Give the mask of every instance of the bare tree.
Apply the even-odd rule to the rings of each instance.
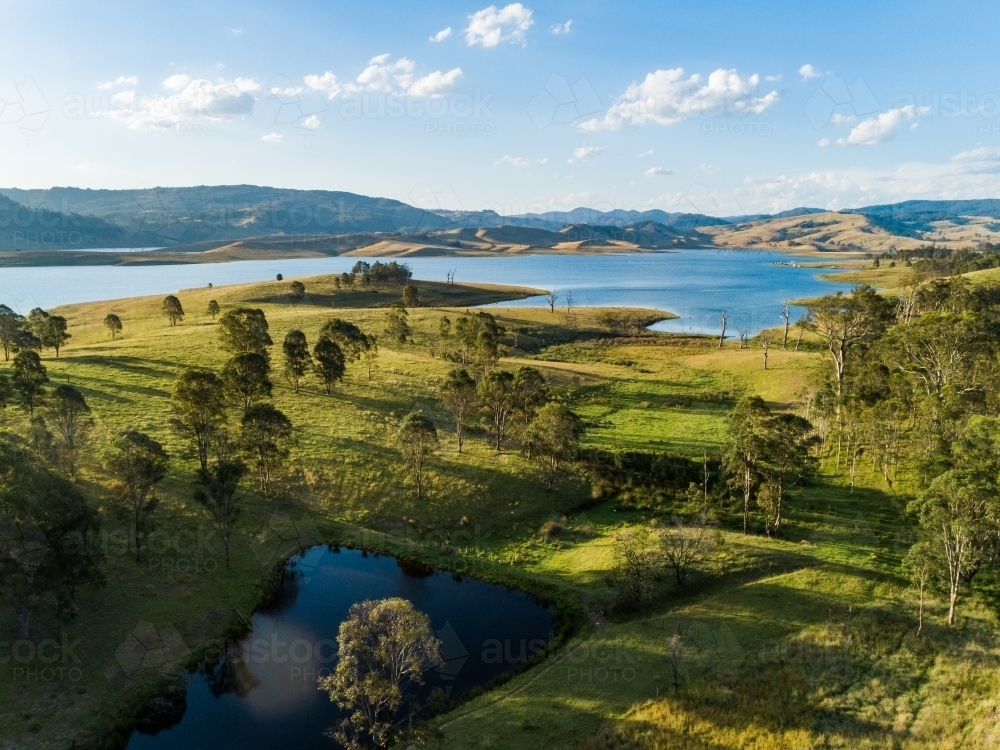
[[[911,285],[900,290],[897,296],[896,311],[897,322],[905,324],[911,322],[917,310],[917,289]]]
[[[728,318],[728,311],[723,310],[721,314],[721,331],[718,348],[721,349],[724,343],[727,324]]]
[[[557,291],[553,289],[547,292],[546,296],[547,302],[550,308],[550,312],[554,313],[554,309],[557,302],[559,296]]]
[[[761,336],[761,344],[763,351],[763,369],[768,370],[768,357],[771,340],[771,334],[767,331],[762,331]]]
[[[789,303],[785,300],[781,316],[783,323],[783,327],[782,350],[787,350],[787,345],[790,322],[790,314]]]
[[[674,517],[670,525],[660,534],[660,549],[664,562],[672,568],[678,585],[683,585],[692,566],[705,559],[709,550],[710,532],[703,522],[686,526],[679,517]]]
[[[738,329],[740,341],[740,349],[742,350],[748,348],[749,332],[749,327],[742,327]]]
[[[565,295],[565,304],[567,315],[571,314],[574,303],[573,295],[571,290],[568,290]]]

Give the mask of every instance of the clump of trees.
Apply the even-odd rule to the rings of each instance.
[[[918,592],[918,630],[923,630],[926,589],[940,586],[948,596],[947,624],[955,624],[962,591],[994,558],[997,510],[994,499],[1000,494],[996,416],[1000,405],[996,364],[1000,353],[1000,287],[973,286],[961,276],[928,281],[902,290],[895,298],[877,294],[870,287],[858,287],[851,295],[830,295],[809,305],[805,325],[826,349],[830,366],[823,381],[809,397],[810,416],[821,444],[820,454],[847,474],[852,492],[857,476],[867,470],[888,487],[893,487],[904,458],[913,472],[911,480],[919,489],[908,506],[918,537],[904,564]],[[944,264],[948,273],[965,266],[962,254],[927,250],[906,255],[916,264]],[[771,489],[762,485],[764,505],[773,505]]]
[[[818,440],[810,423],[803,418],[792,414],[773,414],[761,397],[749,396],[739,400],[729,417],[729,435],[723,455],[723,465],[729,486],[741,500],[744,535],[748,532],[754,501],[761,511],[767,535],[781,535],[783,512],[790,488],[804,481],[815,471],[816,463],[812,450]]]
[[[366,261],[357,261],[350,272],[348,284],[353,285],[356,280],[362,285],[392,285],[397,286],[406,284],[412,277],[412,272],[408,265],[392,261],[384,264],[379,261],[371,264]]]

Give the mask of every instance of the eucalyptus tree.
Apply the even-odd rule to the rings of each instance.
[[[103,455],[104,464],[115,486],[115,495],[124,516],[131,523],[135,546],[136,562],[141,561],[142,546],[156,527],[151,516],[160,503],[153,489],[166,475],[169,457],[160,443],[141,432],[129,430],[115,435],[105,449]]]
[[[168,319],[171,326],[176,326],[178,322],[182,321],[184,317],[184,312],[183,307],[179,299],[174,295],[167,295],[164,299],[161,305],[161,311]]]
[[[14,358],[11,378],[14,389],[18,392],[25,407],[29,412],[29,416],[34,416],[35,408],[44,402],[45,396],[44,385],[48,380],[47,371],[36,351],[32,350],[22,350],[17,353]]]
[[[547,490],[551,491],[562,463],[572,460],[577,453],[584,430],[583,422],[577,415],[563,405],[556,402],[549,402],[540,408],[527,429],[525,439],[536,459],[541,462],[544,468]]]
[[[500,370],[492,370],[487,372],[477,386],[477,393],[483,412],[492,424],[495,438],[495,448],[499,453],[508,428],[508,420],[514,407],[514,377],[511,372]]]
[[[299,390],[300,381],[309,371],[312,365],[312,359],[310,355],[306,336],[302,331],[292,330],[287,333],[282,343],[283,359],[283,371],[286,377],[293,387],[293,391],[297,394]]]
[[[766,423],[771,417],[770,410],[759,396],[743,397],[735,406],[728,419],[728,437],[723,454],[723,463],[730,488],[742,494],[743,520],[743,534],[748,533],[749,521],[754,493],[761,479],[761,463],[765,457],[767,449]]]
[[[270,336],[268,323],[262,310],[253,308],[237,308],[224,313],[219,320],[219,334],[220,344],[224,351],[234,355],[251,353],[267,357],[273,342]]]
[[[200,469],[197,478],[198,485],[194,489],[193,500],[206,509],[211,516],[224,546],[226,568],[230,567],[230,552],[231,540],[238,520],[243,510],[242,498],[238,494],[239,485],[247,471],[247,467],[240,461],[220,461],[207,468]]]
[[[247,409],[264,399],[271,397],[273,387],[269,378],[270,368],[267,358],[263,355],[255,353],[242,353],[231,358],[223,367],[221,378],[226,391],[232,399]]]
[[[22,330],[24,318],[9,307],[5,305],[0,304],[0,347],[2,347],[4,352],[5,361],[9,361],[10,355],[15,349],[15,344],[18,332]]]
[[[270,404],[257,404],[246,409],[241,421],[240,447],[256,472],[261,490],[266,496],[268,492],[275,474],[289,455],[292,441],[292,424],[285,414]]]
[[[419,501],[422,497],[424,466],[427,459],[436,449],[439,442],[436,428],[432,421],[420,412],[410,412],[402,421],[396,436],[396,442],[412,469],[417,488],[417,496]]]
[[[318,340],[313,350],[314,370],[323,382],[327,394],[331,395],[333,383],[342,380],[346,369],[346,362],[344,353],[338,344],[328,338],[323,337]]]
[[[108,330],[114,341],[117,335],[120,335],[123,329],[122,321],[118,315],[110,313],[104,318],[103,324]]]
[[[226,422],[226,390],[224,381],[213,372],[205,370],[187,369],[179,375],[173,387],[172,400],[180,424],[195,437],[196,446],[201,469],[208,469],[208,456],[214,433]]]
[[[442,399],[446,408],[450,411],[454,418],[458,445],[458,452],[462,453],[466,427],[478,406],[478,398],[476,382],[465,369],[456,368],[449,372],[441,389]]]

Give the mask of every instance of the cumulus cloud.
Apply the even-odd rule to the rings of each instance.
[[[686,77],[682,67],[649,73],[643,82],[631,84],[604,116],[586,121],[579,128],[586,131],[619,130],[623,124],[642,125],[649,123],[669,125],[700,115],[716,116],[760,114],[779,100],[778,91],[772,91],[762,97],[758,97],[759,76],[755,74],[743,78],[734,70],[719,69],[710,74],[706,83],[699,73]]]
[[[541,165],[549,163],[549,158],[543,158],[535,160],[519,157],[513,157],[509,155],[506,155],[494,161],[494,166],[498,166],[504,164],[508,164],[517,167],[528,167],[534,165]]]
[[[777,82],[783,80],[783,76],[780,74],[773,75],[766,75],[765,80],[769,82]]]
[[[304,82],[306,86],[313,90],[321,93],[331,100],[335,98],[342,90],[342,85],[337,81],[337,77],[330,71],[326,71],[324,74],[320,75],[311,74],[304,77]]]
[[[814,78],[821,77],[821,72],[812,65],[807,63],[802,65],[799,70],[799,74],[804,82]]]
[[[648,177],[664,176],[668,176],[674,174],[674,170],[669,169],[662,167],[653,167],[644,171],[644,175]]]
[[[452,32],[452,28],[449,26],[439,31],[435,34],[430,37],[429,41],[436,43],[442,42],[450,36]]]
[[[653,155],[654,152],[652,148],[642,152],[637,155],[637,158],[644,158]]]
[[[894,203],[909,200],[961,200],[1000,194],[1000,148],[978,147],[955,155],[944,162],[909,162],[883,168],[851,167],[784,174],[765,174],[747,177],[730,191],[719,192],[717,196],[720,215],[762,212],[771,213],[806,205],[823,207],[833,210],[849,207]],[[685,206],[691,210],[685,194],[668,194],[657,198],[649,206],[673,211]]]
[[[134,87],[138,85],[138,78],[135,76],[119,76],[118,78],[112,81],[104,82],[97,85],[98,90],[110,90],[119,87]]]
[[[551,33],[557,35],[569,34],[571,30],[572,19],[571,19],[561,24],[557,23],[551,27]]]
[[[714,174],[719,172],[721,170],[719,168],[707,163],[703,163],[699,165],[699,169],[703,172],[710,174]]]
[[[254,102],[254,95],[262,89],[254,79],[244,78],[210,80],[201,78],[192,78],[183,74],[176,74],[166,79],[162,85],[167,93],[141,97],[133,96],[120,100],[121,108],[112,109],[108,114],[111,118],[123,121],[131,128],[160,127],[169,127],[194,119],[217,121],[240,118],[250,113]]]
[[[284,137],[282,134],[272,132],[262,136],[262,140],[270,143],[283,141]]]
[[[414,81],[407,91],[407,95],[418,97],[437,97],[454,91],[457,87],[458,80],[462,75],[461,68],[455,68],[447,72],[436,71]]]
[[[852,128],[848,136],[837,140],[837,145],[843,146],[852,145],[869,146],[878,144],[894,138],[901,123],[907,120],[912,120],[919,114],[925,114],[930,111],[930,107],[916,108],[913,104],[898,108],[891,109],[876,116],[862,121]]]
[[[414,78],[415,63],[404,57],[392,62],[389,53],[373,57],[366,68],[354,81],[347,84],[345,88],[351,92],[369,92],[420,97],[439,97],[454,90],[458,80],[463,74],[459,67],[446,72],[436,71],[420,78]]]
[[[312,114],[303,120],[300,125],[302,127],[311,130],[317,130],[321,125],[321,118],[316,114]]]
[[[494,47],[503,42],[524,44],[527,31],[533,23],[532,11],[520,3],[512,3],[498,10],[494,4],[469,16],[469,24],[465,31],[466,42],[469,46],[480,45],[487,48]]]
[[[590,146],[583,146],[574,150],[572,157],[568,159],[568,163],[573,163],[596,157],[600,155],[604,151],[604,147]]]

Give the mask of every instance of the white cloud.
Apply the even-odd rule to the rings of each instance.
[[[369,91],[383,93],[395,93],[406,90],[412,84],[415,65],[412,61],[404,57],[393,63],[389,62],[391,55],[387,54],[382,54],[371,59],[368,65],[356,79],[356,83],[347,85],[352,90]]]
[[[436,71],[414,81],[406,93],[411,96],[420,97],[437,97],[454,91],[457,87],[457,81],[463,74],[459,67],[446,72]]]
[[[110,81],[98,84],[97,87],[100,90],[110,90],[117,87],[134,87],[138,85],[138,78],[135,76],[119,76],[116,80]]]
[[[821,138],[818,142],[818,146],[821,148],[825,148],[831,145],[831,140],[828,138]]]
[[[112,95],[111,99],[117,104],[125,105],[126,106],[131,105],[135,98],[136,94],[135,90],[123,90]]]
[[[805,81],[822,76],[821,72],[812,65],[807,63],[802,65],[799,70],[799,74],[804,82]]]
[[[856,120],[856,115],[846,115],[838,113],[830,116],[830,122],[836,125],[845,125],[850,123]]]
[[[186,87],[191,80],[187,75],[181,74],[176,74],[169,77],[163,82],[163,86],[169,90],[178,91]]]
[[[636,158],[644,158],[653,155],[654,152],[653,149],[649,149],[638,154]]]
[[[649,73],[642,83],[632,83],[602,118],[596,118],[583,123],[579,128],[586,131],[617,130],[624,124],[641,125],[649,123],[669,125],[700,115],[714,116],[760,114],[779,100],[778,91],[771,91],[762,98],[756,95],[760,77],[756,74],[743,78],[734,70],[719,69],[710,74],[706,84],[698,73],[685,78],[682,67]]]
[[[130,128],[161,127],[170,127],[192,119],[215,121],[240,118],[250,113],[254,102],[254,96],[262,87],[253,79],[244,78],[207,80],[178,74],[169,77],[163,83],[163,88],[171,93],[154,95],[139,98],[133,97],[119,109],[113,109],[108,113],[111,118],[124,121]]]
[[[561,24],[557,23],[551,27],[551,33],[557,35],[569,34],[571,30],[572,19],[571,19]]]
[[[283,135],[278,133],[273,132],[262,136],[262,140],[270,143],[283,141],[284,137]]]
[[[535,160],[519,157],[514,157],[506,155],[494,161],[494,166],[498,166],[502,164],[508,164],[517,167],[528,167],[534,165],[540,165],[547,164],[549,161],[548,157]]]
[[[437,97],[455,90],[458,79],[464,74],[459,67],[446,72],[436,71],[420,78],[414,79],[415,64],[405,57],[391,63],[389,54],[383,54],[370,59],[369,64],[353,83],[348,83],[345,88],[352,92],[370,92],[421,97]]]
[[[644,175],[648,177],[663,176],[668,176],[674,174],[674,170],[669,169],[662,167],[653,167],[644,171]]]
[[[441,30],[434,35],[430,37],[429,41],[437,43],[442,42],[450,36],[452,32],[452,28],[450,26]]]
[[[604,151],[604,147],[590,146],[583,146],[574,150],[573,155],[568,161],[568,163],[573,163],[599,156]]]
[[[769,82],[777,82],[782,80],[784,78],[780,73],[775,75],[766,75],[765,80]]]
[[[469,24],[465,31],[466,42],[469,46],[480,45],[487,48],[497,46],[500,42],[525,43],[527,29],[533,24],[532,11],[519,2],[510,4],[499,10],[494,4],[469,16]]]
[[[303,80],[306,86],[315,91],[321,92],[326,95],[328,99],[332,100],[340,93],[343,87],[337,80],[336,76],[330,71],[326,71],[323,75],[306,75]]]
[[[699,164],[699,170],[706,173],[711,174],[715,174],[719,172],[721,168],[719,168],[707,163]]]
[[[930,111],[929,107],[917,109],[913,104],[902,107],[888,110],[872,118],[865,119],[852,128],[847,138],[839,138],[836,144],[842,146],[851,145],[872,146],[894,138],[901,123],[906,120],[912,120],[919,114],[925,114]]]
[[[319,116],[314,113],[303,120],[300,125],[302,127],[311,130],[317,130],[321,124],[321,120]]]
[[[230,33],[235,36],[237,36],[243,33],[243,29],[241,28],[230,28]]]

